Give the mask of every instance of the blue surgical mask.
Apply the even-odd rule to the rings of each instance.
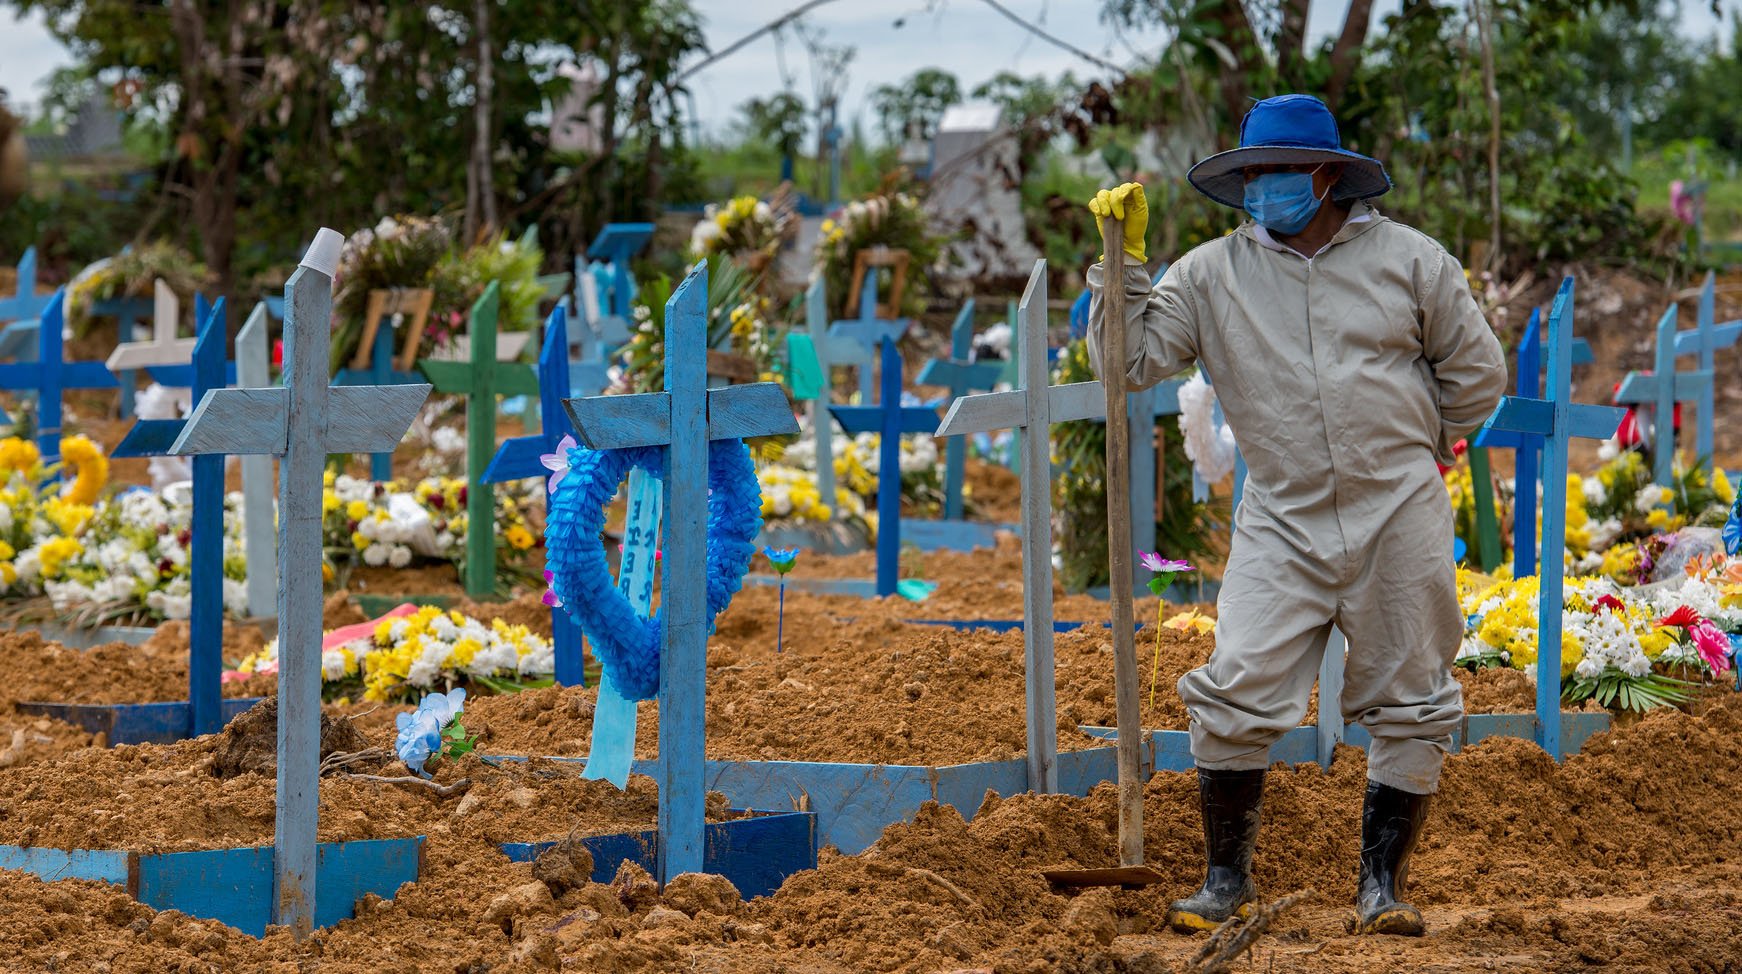
[[[1275,172],[1261,175],[1246,182],[1244,192],[1244,209],[1255,221],[1269,230],[1288,236],[1299,233],[1309,224],[1321,206],[1322,198],[1313,194],[1313,173]]]

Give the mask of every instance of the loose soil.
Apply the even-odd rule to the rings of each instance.
[[[1059,895],[1039,877],[1041,868],[1112,864],[1115,855],[1116,793],[1110,784],[1083,798],[1029,795],[986,800],[973,820],[931,805],[857,857],[825,853],[819,869],[794,876],[773,896],[742,905],[716,882],[683,880],[659,894],[637,870],[625,869],[616,883],[550,887],[529,864],[511,864],[490,849],[491,820],[514,805],[432,824],[423,877],[388,903],[366,898],[356,918],[298,944],[280,930],[258,941],[209,922],[148,910],[113,887],[0,872],[0,892],[9,922],[0,926],[0,947],[23,970],[90,971],[389,971],[822,972],[1163,972],[1183,970],[1205,940],[1160,929],[1165,904],[1200,879],[1201,857],[1195,782],[1188,775],[1163,773],[1145,788],[1146,857],[1169,881],[1145,890]],[[1313,765],[1272,769],[1255,871],[1268,897],[1312,887],[1317,896],[1281,916],[1254,948],[1251,969],[1299,972],[1408,971],[1720,971],[1742,965],[1742,871],[1730,855],[1742,816],[1729,791],[1742,775],[1742,701],[1728,697],[1697,716],[1664,712],[1590,742],[1585,751],[1558,766],[1526,741],[1492,739],[1451,758],[1411,872],[1410,897],[1425,913],[1430,935],[1419,939],[1354,937],[1345,930],[1354,883],[1364,762],[1359,750],[1343,748],[1328,773]],[[92,768],[99,808],[115,802],[107,777],[132,774],[140,791],[151,760],[178,749],[116,749],[114,767]],[[336,793],[323,804],[326,818],[346,815],[345,801],[378,801],[374,796]],[[181,744],[180,770],[193,769],[198,750]],[[22,803],[8,787],[6,829]],[[370,814],[392,816],[400,802],[369,805]]]

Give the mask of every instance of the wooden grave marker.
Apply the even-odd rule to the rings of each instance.
[[[428,385],[328,387],[332,283],[344,237],[323,227],[285,286],[284,386],[210,390],[200,400],[172,448],[172,454],[266,454],[280,457],[278,573],[282,583],[278,595],[279,645],[274,922],[290,927],[299,938],[309,933],[315,913],[315,885],[322,635],[322,512],[323,472],[328,454],[389,450],[402,437],[430,392]]]
[[[17,391],[28,390],[36,392],[38,407],[36,440],[44,462],[51,464],[59,461],[62,417],[62,395],[66,389],[109,389],[117,387],[117,378],[100,362],[68,362],[64,360],[63,315],[66,291],[64,287],[55,292],[43,312],[37,332],[38,353],[35,361],[0,364],[0,389]]]
[[[13,295],[0,297],[0,322],[10,322],[0,333],[0,357],[21,358],[35,350],[35,330],[37,321],[53,296],[36,294],[36,252],[34,247],[28,247],[16,265],[15,286]]]
[[[876,594],[881,597],[898,594],[901,542],[901,476],[899,451],[901,435],[909,433],[934,434],[938,427],[936,407],[911,407],[901,405],[902,365],[892,337],[885,337],[881,344],[881,400],[874,405],[829,407],[831,412],[847,433],[875,432],[880,434],[877,498],[878,518],[876,549]]]
[[[976,302],[970,297],[964,304],[951,328],[951,349],[948,358],[930,360],[922,367],[915,384],[947,387],[951,402],[973,392],[993,390],[1005,365],[1000,361],[972,361],[973,321]],[[961,521],[964,517],[964,501],[966,442],[959,438],[951,438],[946,445],[944,489],[945,505],[943,516],[946,521]]]
[[[224,495],[225,457],[219,453],[205,453],[192,457],[192,504],[189,555],[190,579],[188,737],[216,733],[224,724],[221,702],[223,603]],[[193,353],[192,391],[196,402],[212,390],[224,388],[226,355],[225,299],[220,297],[199,323]],[[188,424],[188,420],[174,419],[138,420],[112,453],[117,458],[168,455]],[[140,367],[148,362],[123,360]],[[169,348],[154,348],[167,356]]]
[[[816,480],[820,498],[833,512],[837,507],[833,450],[834,417],[830,409],[833,387],[831,379],[832,360],[830,343],[827,335],[829,320],[824,283],[820,276],[808,286],[806,293],[806,329],[816,360],[816,368],[821,380],[818,397],[809,403],[808,416],[815,450]]]
[[[393,353],[395,334],[400,326],[392,323],[403,315],[410,330],[404,351],[409,361],[414,361],[425,328],[434,293],[429,289],[379,289],[371,291],[366,306],[363,330],[358,347],[349,364],[337,371],[333,383],[344,386],[418,384],[424,381],[421,375],[395,363]],[[392,451],[370,455],[370,477],[376,481],[392,480]]]
[[[898,340],[905,334],[910,322],[906,319],[884,319],[877,316],[877,279],[873,276],[860,293],[860,313],[858,318],[833,321],[828,330],[829,347],[827,358],[830,364],[850,366],[858,370],[861,405],[871,405],[876,387],[872,371],[878,361],[878,350],[885,339]]]
[[[668,301],[664,392],[572,399],[564,403],[581,441],[594,450],[661,446],[666,452],[663,504],[667,527],[662,536],[662,647],[660,659],[658,864],[662,883],[684,872],[700,871],[704,865],[705,661],[708,628],[706,542],[709,442],[794,433],[798,429],[782,388],[771,382],[712,389],[706,388],[707,312],[707,264],[699,261]]]
[[[252,454],[240,458],[243,491],[244,547],[248,561],[247,584],[249,614],[257,619],[275,617],[277,594],[276,512],[274,504],[274,461],[270,455]],[[269,310],[266,302],[258,302],[234,342],[237,383],[243,388],[264,388],[272,384],[269,342]]]
[[[155,328],[157,304],[155,299],[126,295],[92,302],[90,312],[91,317],[114,317],[117,322],[117,342],[138,338],[139,333]],[[137,380],[134,370],[126,370],[118,376],[119,399],[118,416],[123,419],[132,417]]]
[[[1542,563],[1551,569],[1541,572],[1537,661],[1536,742],[1557,761],[1562,757],[1561,684],[1561,650],[1564,560],[1568,445],[1573,437],[1604,439],[1614,435],[1625,413],[1621,408],[1571,402],[1571,381],[1574,281],[1569,276],[1560,284],[1549,317],[1547,349],[1547,397],[1506,396],[1481,430],[1502,430],[1541,436],[1543,453]]]
[[[616,345],[627,341],[633,303],[637,290],[630,268],[630,260],[648,244],[654,232],[654,225],[650,223],[610,223],[603,228],[588,249],[587,255],[593,262],[594,279],[599,288],[598,296],[603,314],[593,326],[607,344]],[[615,338],[617,328],[621,329],[621,340]],[[582,273],[577,261],[577,277]]]
[[[1675,410],[1677,403],[1711,401],[1714,375],[1710,369],[1676,372],[1676,328],[1678,305],[1671,303],[1660,319],[1656,332],[1654,368],[1650,373],[1629,372],[1615,396],[1616,403],[1646,405],[1653,417],[1653,436],[1654,481],[1661,486],[1672,488],[1676,485],[1673,466],[1676,452]]]
[[[498,395],[537,395],[538,378],[529,365],[499,362],[497,355],[497,319],[499,307],[499,283],[492,281],[471,308],[468,329],[471,340],[469,362],[422,360],[417,366],[437,391],[464,396],[466,402],[468,491],[465,584],[468,595],[475,599],[490,597],[496,588],[496,541],[494,527],[494,489],[481,478],[496,450],[495,432]]]
[[[548,315],[538,366],[538,393],[542,417],[541,432],[507,439],[499,447],[483,473],[482,482],[491,484],[529,478],[545,478],[551,473],[541,462],[542,455],[559,453],[559,444],[564,436],[572,434],[572,427],[562,406],[564,400],[571,398],[571,378],[565,306],[559,305]],[[556,682],[566,686],[585,686],[583,644],[581,628],[559,607],[551,607]],[[541,490],[548,506],[550,493]]]
[[[1720,325],[1715,323],[1715,274],[1709,270],[1699,296],[1696,329],[1675,335],[1675,352],[1677,356],[1692,354],[1698,355],[1698,369],[1718,376],[1715,367],[1715,351],[1735,346],[1742,335],[1742,319]],[[1712,474],[1714,459],[1715,387],[1710,382],[1699,389],[1696,458],[1709,478]]]

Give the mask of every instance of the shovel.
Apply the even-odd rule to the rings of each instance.
[[[1122,219],[1110,216],[1102,220],[1104,262],[1102,369],[1106,400],[1106,471],[1111,605],[1116,706],[1120,866],[1111,868],[1042,871],[1045,878],[1056,886],[1072,888],[1103,886],[1140,887],[1166,881],[1164,874],[1144,864],[1142,813],[1143,781],[1141,765],[1140,682],[1135,647],[1132,553],[1127,546],[1131,537],[1130,499],[1123,486],[1129,483],[1130,437],[1125,396],[1125,323],[1124,260]]]

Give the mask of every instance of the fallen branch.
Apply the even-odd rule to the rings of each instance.
[[[413,776],[386,776],[346,772],[346,777],[357,780],[388,784],[419,786],[428,790],[438,798],[444,799],[463,794],[469,789],[472,783],[469,778],[462,778],[448,785],[442,785],[430,779],[425,779]]]
[[[1236,960],[1246,953],[1269,928],[1273,921],[1296,903],[1316,895],[1316,891],[1310,888],[1289,895],[1257,908],[1249,918],[1234,917],[1218,926],[1206,944],[1188,964],[1185,974],[1226,974]]]
[[[372,747],[356,752],[333,752],[323,759],[319,765],[318,774],[322,776],[342,770],[358,764],[377,762],[388,760],[389,754],[384,748]]]

